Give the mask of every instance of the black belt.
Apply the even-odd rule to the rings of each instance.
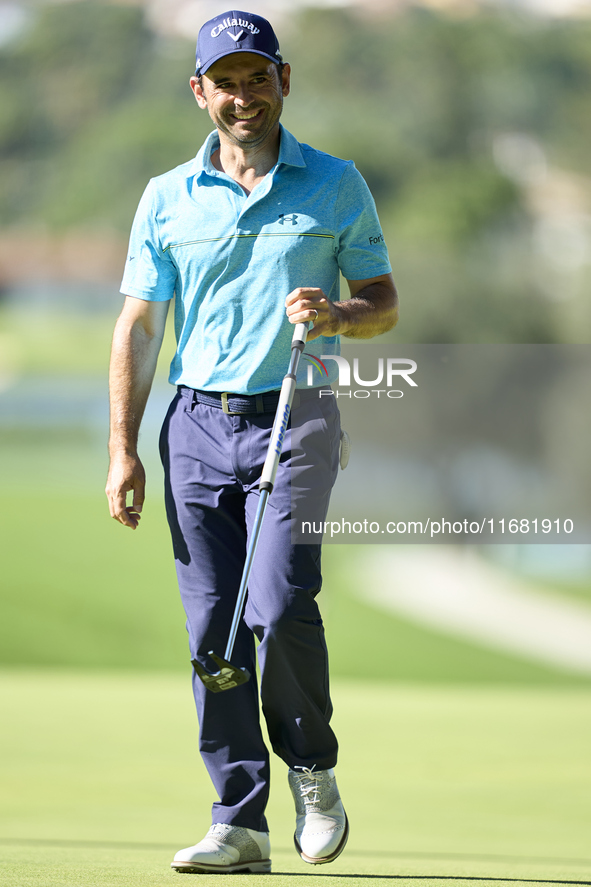
[[[191,398],[193,403],[200,403],[223,410],[223,412],[229,415],[270,413],[275,412],[279,401],[280,391],[273,391],[255,395],[238,394],[225,392],[221,393],[194,389],[183,386],[178,386],[178,390],[181,395]]]

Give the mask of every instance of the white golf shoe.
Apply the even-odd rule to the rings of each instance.
[[[295,801],[296,811],[296,830],[294,836],[295,847],[302,859],[311,864],[321,864],[331,862],[338,857],[344,848],[348,838],[349,829],[348,822],[340,797],[333,769],[319,771],[302,767],[288,770],[289,784]]]
[[[220,874],[240,872],[257,874],[271,872],[270,845],[268,833],[225,824],[213,824],[204,839],[194,846],[179,851],[170,866],[178,872]]]

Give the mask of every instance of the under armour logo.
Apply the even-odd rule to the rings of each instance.
[[[287,222],[291,222],[292,225],[296,225],[298,216],[295,214],[290,215],[292,216],[287,216],[283,214],[280,214],[278,219],[279,223],[283,225]]]
[[[236,35],[233,34],[229,31],[226,32],[228,36],[232,38],[235,42],[238,42],[244,34],[244,30],[240,30],[238,34]]]

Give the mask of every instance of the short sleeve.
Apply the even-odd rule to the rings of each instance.
[[[337,250],[337,259],[342,275],[348,280],[363,280],[388,274],[391,270],[388,254],[373,198],[365,181],[354,165],[350,163],[343,173],[336,202],[336,223],[338,235]]]
[[[128,252],[121,289],[121,293],[150,301],[166,301],[173,298],[177,275],[176,268],[168,251],[164,250],[160,240],[155,202],[154,182],[150,181],[139,203],[132,227]]]

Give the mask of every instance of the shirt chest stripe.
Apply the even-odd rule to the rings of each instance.
[[[304,232],[277,232],[275,233],[243,234],[236,234],[219,237],[202,239],[185,242],[170,244],[163,249],[163,252],[179,247],[204,243],[235,239],[269,237],[313,237],[335,239],[334,235]]]

